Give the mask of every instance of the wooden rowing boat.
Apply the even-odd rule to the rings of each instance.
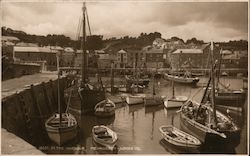
[[[161,134],[167,142],[179,148],[182,148],[186,150],[192,150],[190,151],[197,150],[201,144],[201,142],[195,137],[189,134],[182,131],[171,125],[164,125],[159,128]]]
[[[95,142],[96,143],[100,145],[109,150],[114,150],[114,148],[118,139],[117,134],[112,130],[106,126],[102,125],[97,125],[92,128],[92,135],[93,139]]]
[[[60,124],[59,114],[55,114],[48,119],[45,123],[45,128],[46,126],[47,133],[50,139],[58,145],[60,146],[69,141],[73,139],[77,136],[77,122],[74,116],[69,113],[62,113],[61,123]]]
[[[106,99],[108,100],[104,100],[100,102],[95,106],[94,110],[95,110],[94,114],[99,117],[107,117],[114,116],[115,114],[115,106],[114,102],[110,101],[112,100]]]

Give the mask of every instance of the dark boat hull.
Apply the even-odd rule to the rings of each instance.
[[[97,103],[98,103],[101,101],[105,100],[105,92],[101,90],[83,90],[79,91],[79,88],[75,86],[66,90],[66,98],[70,98],[71,103],[70,101],[69,110],[73,113],[83,114],[86,113],[94,113],[94,109]],[[71,92],[73,93],[70,93]]]
[[[199,78],[195,77],[196,78],[188,78],[181,76],[177,76],[166,74],[164,74],[164,78],[167,80],[172,81],[179,83],[186,84],[195,85],[199,82]]]
[[[215,94],[215,102],[217,105],[221,105],[235,107],[243,107],[245,99],[245,94],[244,92],[240,93],[236,93],[228,92],[222,93],[218,92],[220,93]]]
[[[148,78],[138,78],[140,79],[133,78],[126,76],[126,79],[127,83],[132,84],[143,85],[141,86],[145,85],[143,86],[148,86],[148,85],[150,81]]]

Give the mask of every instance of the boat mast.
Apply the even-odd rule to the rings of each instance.
[[[86,6],[84,1],[83,3],[83,8],[82,6],[83,15],[82,13],[83,18],[82,20],[83,24],[82,35],[82,45],[81,43],[82,47],[81,45],[82,53],[82,74],[81,72],[82,76],[82,88],[83,86],[86,82],[87,75],[85,74],[87,74],[86,69],[87,64],[86,53],[86,32],[85,28],[86,30],[85,18]]]
[[[175,95],[174,82],[172,79],[172,96],[174,99]]]
[[[216,88],[219,88],[218,84],[219,86],[220,73],[221,67],[222,53],[222,49],[221,48],[220,53],[219,57],[220,55],[219,62],[219,68],[217,73],[217,77]]]
[[[213,110],[214,120],[214,126],[215,126],[214,128],[218,127],[217,126],[217,118],[216,113],[215,98],[215,86],[214,71],[214,56],[213,51],[214,49],[213,42],[211,42],[211,74],[212,90],[212,94],[211,99],[212,97],[211,101]]]
[[[57,57],[57,63],[58,77],[58,82],[57,80],[58,84],[58,87],[57,85],[58,89],[58,106],[59,120],[59,127],[61,127],[62,117],[61,109],[60,100],[60,72],[59,63],[60,63],[59,59],[59,55],[58,53],[56,59]]]

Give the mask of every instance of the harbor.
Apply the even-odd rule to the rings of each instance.
[[[45,132],[39,131],[39,135],[43,134],[43,142],[39,142],[35,145],[37,149],[47,154],[57,154],[61,153],[74,154],[87,154],[108,153],[112,154],[112,151],[106,151],[93,145],[91,130],[94,125],[105,125],[113,129],[117,134],[119,139],[117,142],[118,149],[117,154],[148,154],[187,153],[187,151],[180,150],[168,144],[162,137],[159,131],[161,125],[173,123],[175,127],[180,128],[180,114],[178,112],[179,108],[166,110],[163,105],[149,107],[145,107],[144,104],[129,106],[125,103],[116,104],[115,116],[108,118],[101,118],[91,115],[76,116],[78,123],[79,121],[78,137],[75,139],[62,146],[57,145],[49,139]],[[201,77],[200,81],[196,87],[185,85],[177,84],[175,90],[176,94],[186,96],[197,101],[200,101],[204,90],[205,84],[208,79],[204,77]],[[234,120],[241,128],[241,140],[239,145],[234,149],[222,147],[222,151],[216,151],[222,153],[228,153],[243,154],[246,152],[247,138],[247,133],[246,129],[247,115],[243,116],[239,115],[238,118],[234,118]],[[159,95],[171,97],[171,82],[162,79],[157,80],[156,91]],[[223,81],[232,84],[232,89],[240,89],[243,84],[243,80],[240,78],[224,78]],[[38,83],[40,77],[40,81],[48,80],[52,78],[56,78],[56,73],[52,73],[48,74],[40,74],[31,77],[37,81],[33,83]],[[3,88],[16,88],[13,86],[21,85],[20,80],[11,81],[12,87],[9,82],[1,84]],[[145,92],[147,94],[151,94],[152,90],[152,85],[151,82]],[[109,77],[105,77],[101,79],[108,84],[110,81]],[[115,83],[119,83],[121,82],[120,78],[115,78]],[[203,153],[210,152],[212,151],[195,151],[198,153]],[[244,103],[244,108],[247,108],[248,99]],[[24,86],[29,83],[21,80]],[[123,96],[123,94],[114,95],[118,97]],[[90,80],[97,81],[93,76]],[[25,130],[23,135],[26,135]],[[28,79],[29,75],[27,78],[23,77],[23,78]],[[248,112],[243,113],[247,114]]]
[[[238,154],[247,155],[249,151],[249,133],[248,64],[248,41],[244,30],[236,30],[243,32],[235,38],[229,38],[227,33],[213,26],[223,26],[219,21],[210,19],[219,18],[223,21],[228,19],[218,15],[225,14],[211,3],[202,3],[192,2],[184,4],[180,3],[154,2],[150,7],[141,2],[119,2],[95,3],[85,2],[79,3],[51,3],[50,7],[39,2],[33,7],[39,12],[43,12],[44,17],[35,19],[28,13],[23,15],[32,17],[23,22],[34,23],[44,18],[43,23],[48,15],[56,21],[48,23],[45,30],[43,24],[39,24],[39,28],[29,25],[29,29],[25,29],[22,22],[16,23],[21,30],[15,30],[11,28],[12,18],[11,11],[20,10],[33,12],[28,4],[24,6],[17,3],[3,3],[5,15],[3,19],[6,23],[2,28],[2,52],[1,115],[1,148],[2,154],[74,154],[78,155],[107,154]],[[242,2],[237,3],[226,2],[217,4],[232,14],[232,20],[238,19],[240,14],[243,20],[239,21],[243,29],[246,24],[246,3]],[[139,25],[145,22],[141,17],[152,23],[162,23],[164,27],[161,32],[155,31],[148,33],[153,28],[162,28],[148,23],[144,24],[145,30],[138,30]],[[168,13],[179,19],[188,12],[192,17],[197,17],[201,14],[204,20],[198,18],[193,20],[182,18],[183,22],[169,20]],[[112,7],[119,17],[113,14],[111,19],[104,14],[100,19],[100,14],[95,12],[97,6],[99,11],[108,11],[107,7]],[[70,10],[61,26],[56,26],[59,18],[58,13],[66,8]],[[194,32],[201,28],[196,22],[205,24],[210,33]],[[206,8],[215,13],[211,14],[200,12],[194,8],[202,9]],[[135,23],[138,27],[134,27],[128,33],[128,26],[124,27],[128,23]],[[124,8],[118,11],[113,8],[120,8],[122,3],[128,5],[123,14]],[[93,30],[89,19],[94,17],[94,25],[98,25]],[[174,30],[164,31],[166,27],[178,28],[178,33]],[[146,17],[145,8],[149,11],[153,18]],[[118,28],[110,21],[123,23]],[[77,29],[73,40],[71,30]],[[194,37],[190,39],[186,37],[195,36],[197,33],[201,40]],[[183,38],[174,36],[169,37],[174,32]],[[78,24],[74,17],[80,14]],[[138,37],[134,37],[136,31],[141,32]],[[33,29],[36,35],[27,34]],[[232,12],[232,8],[240,12],[236,14]],[[163,9],[165,13],[161,13],[155,10]],[[231,30],[236,29],[232,21]],[[125,36],[117,39],[117,34]],[[188,25],[188,29],[179,26]],[[190,22],[197,27],[189,26]],[[131,20],[130,12],[134,14]],[[125,22],[119,19],[126,19]]]

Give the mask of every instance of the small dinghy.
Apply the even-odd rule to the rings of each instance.
[[[195,137],[182,131],[171,125],[164,125],[159,128],[159,129],[162,135],[167,142],[177,147],[182,148],[186,150],[197,150],[197,149],[201,144],[201,142]]]
[[[77,122],[74,116],[69,113],[62,113],[61,116],[61,123],[60,120],[60,114],[56,114],[52,116],[46,121],[45,125],[49,138],[53,141],[58,145],[60,146],[65,143],[73,139],[77,136]]]
[[[185,96],[176,96],[175,93],[174,81],[172,81],[172,97],[167,100],[164,101],[164,105],[166,109],[174,108],[178,108],[182,106],[184,102],[185,102],[189,99]]]
[[[169,99],[164,101],[164,104],[165,108],[169,109],[170,108],[180,108],[183,104],[183,103],[187,101],[189,99],[185,96],[177,96],[173,97]]]
[[[130,105],[143,104],[144,102],[144,97],[143,97],[139,95],[129,95],[131,96],[127,96],[126,99],[127,104]]]
[[[100,102],[95,106],[94,110],[95,110],[94,114],[99,117],[109,117],[115,115],[115,106],[114,102],[110,101],[112,100],[106,99],[108,100],[104,100]]]
[[[117,134],[109,128],[103,125],[97,125],[99,126],[94,126],[92,129],[92,135],[94,142],[100,145],[109,150],[114,150],[114,148],[118,139],[117,136]]]

